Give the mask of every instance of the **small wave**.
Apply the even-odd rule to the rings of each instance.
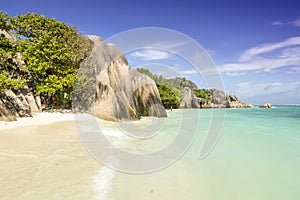
[[[95,194],[95,195],[92,200],[109,200],[111,199],[112,185],[112,180],[114,176],[114,170],[108,167],[104,166],[102,166],[97,175],[93,177],[93,184],[92,188]],[[111,143],[115,144],[113,145],[122,144],[122,139],[123,133],[117,129],[111,128],[103,128],[102,133],[106,136],[115,136],[119,139]],[[110,157],[109,162],[117,162],[112,158],[114,157]]]

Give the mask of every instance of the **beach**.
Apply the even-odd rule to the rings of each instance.
[[[300,194],[298,188],[300,178],[299,169],[300,136],[299,129],[300,106],[275,106],[270,109],[226,109],[226,116],[220,139],[211,153],[204,159],[199,158],[200,149],[210,124],[213,109],[195,109],[185,110],[186,115],[182,114],[183,110],[174,110],[168,113],[168,118],[155,119],[164,122],[159,134],[147,139],[132,137],[127,133],[135,133],[139,127],[147,133],[159,130],[151,122],[151,118],[144,118],[140,121],[121,123],[103,121],[84,114],[89,120],[80,122],[74,120],[73,114],[49,113],[36,114],[33,118],[22,118],[15,122],[0,122],[0,192],[1,200],[18,199],[22,200],[43,199],[74,199],[113,200],[164,199],[162,200],[201,199],[211,200],[222,199],[228,200],[237,199],[249,200],[256,199],[266,200],[283,199],[299,200]],[[199,116],[197,135],[193,143],[184,155],[170,165],[150,173],[142,173],[138,174],[116,171],[103,165],[90,155],[81,143],[80,136],[87,135],[95,136],[98,130],[96,126],[101,125],[101,132],[117,147],[129,153],[144,154],[157,150],[173,141],[177,133],[177,128],[185,124],[192,127],[198,122],[191,120],[181,121],[183,116],[196,119],[195,115]],[[118,160],[118,156],[113,155],[106,149],[113,162]],[[131,166],[143,164],[125,160]],[[95,140],[94,144],[102,147],[99,142]],[[106,151],[101,147],[101,152]]]
[[[0,122],[0,195],[2,200],[20,199],[93,199],[95,192],[93,185],[95,181],[94,177],[98,174],[101,168],[101,164],[92,157],[85,149],[81,143],[76,128],[73,114],[51,113],[39,113],[30,118],[21,118],[14,122]]]

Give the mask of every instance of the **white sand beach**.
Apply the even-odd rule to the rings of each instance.
[[[24,200],[45,199],[93,199],[95,192],[93,188],[94,178],[99,172],[101,168],[101,164],[88,154],[81,143],[75,127],[74,117],[72,114],[50,113],[39,113],[31,118],[22,118],[15,122],[0,122],[0,195],[2,200],[20,199]]]

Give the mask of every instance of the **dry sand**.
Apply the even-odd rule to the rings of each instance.
[[[101,164],[88,154],[82,145],[76,131],[75,123],[72,114],[50,113],[40,113],[31,118],[24,118],[20,119],[16,122],[0,122],[0,200],[24,199],[28,200],[43,199],[92,199],[95,195],[93,188],[93,178],[98,174]]]

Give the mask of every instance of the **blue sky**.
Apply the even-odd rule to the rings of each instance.
[[[57,0],[46,1],[36,0],[1,0],[0,9],[12,16],[29,12],[35,12],[75,26],[84,34],[91,34],[98,35],[105,39],[126,30],[142,27],[162,27],[175,30],[192,38],[204,47],[213,59],[222,77],[226,92],[237,94],[243,100],[248,103],[261,103],[270,102],[274,104],[300,104],[300,2],[287,0],[283,1],[200,1],[142,1],[113,1],[87,0],[83,1]],[[145,52],[149,55],[143,53],[132,54],[136,57],[129,56],[130,63],[133,67],[149,63],[161,63],[165,65],[168,60],[168,54],[153,52]],[[182,61],[171,59],[169,66],[180,66],[180,74],[189,78],[198,83],[199,87],[206,87],[198,74],[194,73],[192,68]]]

